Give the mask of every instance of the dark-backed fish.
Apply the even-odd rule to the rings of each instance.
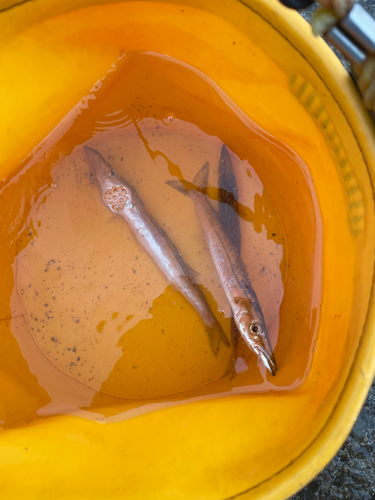
[[[198,217],[204,229],[207,241],[216,269],[233,312],[235,322],[242,337],[247,345],[257,356],[271,373],[275,376],[277,369],[276,363],[263,314],[255,292],[253,288],[244,263],[235,248],[231,240],[223,229],[218,218],[217,214],[209,202],[206,195],[202,192],[207,186],[209,167],[208,161],[197,174],[193,181],[193,189],[189,183],[184,184],[179,181],[166,181],[169,185],[189,196],[194,203]]]
[[[230,155],[224,143],[222,146],[218,169],[218,193],[219,209],[218,216],[223,229],[232,242],[239,256],[241,255],[241,238],[240,221],[238,213],[238,201],[239,197],[237,183]],[[226,374],[234,373],[234,368],[237,355],[237,350],[240,334],[235,322],[233,315],[231,316],[231,337],[232,351]]]
[[[238,203],[239,197],[237,183],[230,155],[226,146],[223,143],[221,150],[218,171],[218,184],[219,192],[218,201],[222,203],[219,204],[219,219],[224,230],[231,240],[239,255],[241,251],[241,238],[240,221],[238,213],[239,208]]]
[[[200,316],[206,328],[213,354],[217,355],[222,340],[225,345],[230,345],[219,323],[213,314],[201,290],[194,280],[176,248],[164,231],[146,210],[135,189],[121,177],[115,169],[111,167],[98,151],[85,145],[85,150],[91,164],[94,169],[102,191],[103,200],[107,207],[114,213],[122,216],[128,223],[137,239],[149,254],[170,283],[191,303]]]

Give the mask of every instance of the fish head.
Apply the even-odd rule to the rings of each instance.
[[[257,356],[261,358],[262,362],[271,373],[272,375],[276,375],[277,368],[275,359],[272,347],[267,330],[265,324],[260,321],[252,320],[248,326],[248,335],[253,349]]]
[[[123,180],[119,174],[102,156],[99,152],[92,148],[85,146],[85,151],[94,170],[99,184],[102,190],[104,202],[111,211],[115,213],[123,209],[128,205],[132,205],[132,199],[133,189]]]
[[[257,357],[261,359],[266,368],[270,371],[272,375],[276,375],[277,367],[276,362],[265,321],[262,313],[257,311],[250,302],[245,299],[247,303],[242,305],[242,311],[239,315],[239,325],[240,332],[246,343],[257,356]]]

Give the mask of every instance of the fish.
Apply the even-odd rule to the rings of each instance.
[[[239,197],[236,179],[232,164],[231,157],[225,144],[222,144],[218,170],[218,192],[219,210],[218,214],[219,220],[223,229],[232,242],[238,254],[241,255],[241,236],[240,221],[238,213],[238,201]],[[234,319],[232,311],[231,322],[231,331],[230,329],[232,350],[226,374],[230,373],[234,376],[234,368],[237,356],[237,350],[240,334]]]
[[[232,241],[233,244],[239,254],[241,251],[241,238],[240,221],[238,213],[239,208],[238,203],[239,196],[237,184],[230,156],[227,148],[225,144],[223,144],[221,150],[218,172],[218,182],[219,194],[218,199],[220,203],[219,206],[219,219],[223,228]]]
[[[209,202],[205,193],[207,186],[209,171],[209,165],[207,161],[196,175],[192,184],[178,180],[169,180],[167,184],[188,196],[194,203],[198,218],[204,230],[208,246],[215,266],[227,298],[233,312],[234,320],[242,338],[246,344],[274,377],[277,371],[276,362],[263,313],[256,294],[253,288],[244,263],[237,251],[231,239],[224,230],[214,209]]]
[[[138,241],[148,253],[168,281],[189,301],[201,318],[205,326],[212,352],[217,357],[221,342],[230,348],[230,344],[220,324],[213,314],[202,291],[194,280],[188,266],[183,260],[179,252],[166,233],[148,212],[133,186],[124,180],[119,174],[103,157],[98,151],[85,145],[85,152],[95,173],[102,191],[102,199],[106,206],[114,213],[122,216],[129,225]]]

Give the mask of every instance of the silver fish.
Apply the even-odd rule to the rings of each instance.
[[[256,354],[272,375],[276,375],[277,367],[265,320],[255,292],[253,288],[244,263],[235,248],[232,241],[223,229],[216,213],[203,191],[207,186],[209,167],[208,161],[197,174],[193,181],[193,185],[176,181],[166,181],[169,185],[189,196],[194,203],[197,214],[206,234],[206,239],[218,274],[233,312],[235,322],[242,337],[250,349]]]
[[[137,239],[149,254],[167,279],[192,305],[200,316],[206,328],[212,351],[217,356],[221,340],[228,348],[230,344],[220,324],[213,314],[201,290],[194,280],[176,248],[165,232],[157,223],[146,210],[135,189],[121,177],[116,170],[109,165],[99,152],[92,148],[85,146],[85,150],[91,164],[94,169],[102,190],[103,200],[107,207],[114,213],[122,216],[128,223]]]

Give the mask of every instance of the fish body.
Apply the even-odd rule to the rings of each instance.
[[[231,240],[238,254],[241,255],[241,237],[240,222],[238,212],[238,201],[239,197],[237,183],[231,159],[227,148],[224,143],[222,146],[218,169],[219,207],[218,217],[222,227],[226,234]],[[234,368],[237,356],[237,350],[240,334],[232,314],[231,321],[231,337],[232,351],[230,361],[227,370],[227,374],[231,373],[234,374]]]
[[[168,181],[169,185],[188,195],[194,203],[196,211],[205,233],[207,242],[217,271],[224,290],[231,307],[236,325],[242,337],[247,345],[257,356],[271,373],[275,376],[277,369],[276,363],[263,314],[255,292],[253,288],[244,263],[233,244],[231,239],[224,230],[215,211],[202,191],[207,185],[209,166],[207,162],[195,177],[193,183],[199,190],[193,189],[186,190],[183,184],[178,181]]]
[[[238,212],[238,189],[236,179],[233,168],[232,163],[227,147],[223,144],[221,149],[221,153],[219,163],[218,173],[219,203],[219,219],[224,230],[231,240],[239,255],[241,252],[241,234],[239,217]]]
[[[193,306],[200,316],[206,328],[213,353],[217,356],[221,340],[228,346],[230,345],[219,323],[213,314],[201,290],[192,277],[188,269],[176,248],[165,232],[157,223],[147,211],[136,190],[117,173],[95,149],[85,146],[85,150],[90,162],[94,169],[101,187],[104,202],[113,213],[120,215],[127,221],[137,239],[149,254],[167,279]]]

